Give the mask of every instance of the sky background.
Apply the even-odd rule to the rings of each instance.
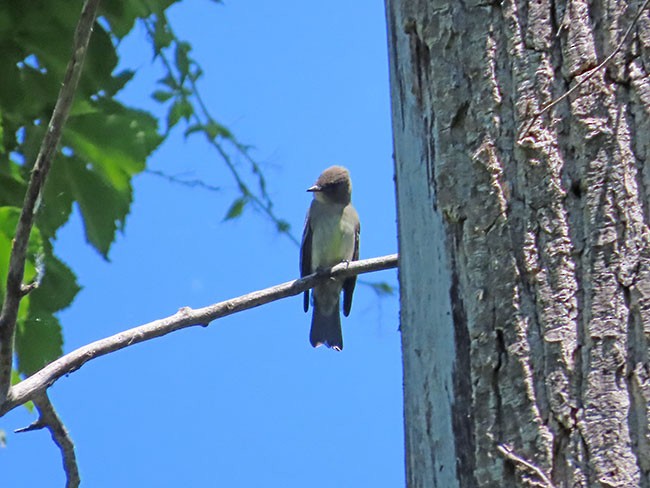
[[[397,296],[379,298],[369,286],[357,285],[351,316],[342,320],[345,349],[341,353],[309,346],[310,315],[302,313],[302,297],[292,297],[213,322],[208,328],[191,328],[96,359],[50,388],[51,399],[75,441],[83,487],[200,487],[404,487],[402,385]],[[353,181],[353,201],[362,221],[361,259],[397,252],[384,3],[380,0],[332,1],[326,2],[241,0],[218,5],[206,0],[192,0],[173,7],[167,15],[177,35],[193,44],[193,56],[206,72],[198,86],[211,113],[243,142],[254,145],[253,157],[262,165],[277,214],[289,222],[299,238],[311,195],[305,191],[325,168],[335,163],[349,167]],[[78,215],[58,234],[58,254],[71,266],[83,288],[70,308],[60,314],[67,352],[95,340],[176,312],[181,306],[200,307],[298,278],[298,248],[261,215],[248,211],[237,221],[222,221],[238,190],[221,161],[200,135],[184,141],[181,128],[152,156],[148,167],[184,178],[198,179],[222,189],[217,192],[177,185],[147,173],[134,180],[134,202],[124,232],[113,246],[107,263],[86,243]],[[31,423],[36,415],[20,407],[0,420],[0,428],[7,432],[7,447],[0,450],[2,487],[63,487],[64,479],[59,452],[46,430],[13,435],[13,430]],[[162,72],[154,63],[143,29],[139,28],[120,46],[123,66],[138,70],[120,99],[163,116],[166,110],[148,97]],[[385,281],[397,287],[397,272],[391,270],[362,277],[366,280]]]

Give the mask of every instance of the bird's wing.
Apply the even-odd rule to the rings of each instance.
[[[312,232],[310,218],[310,212],[308,211],[305,222],[302,239],[300,257],[300,269],[301,277],[311,274],[311,263],[312,241]],[[304,311],[307,312],[309,308],[309,290],[304,292],[304,304],[303,302]]]
[[[343,287],[344,294],[343,301],[343,312],[346,317],[349,315],[351,309],[353,292],[356,284],[356,276],[347,278],[344,282]],[[359,259],[360,224],[357,218],[357,224],[355,228],[355,237],[354,250],[353,255],[351,260],[355,261]]]

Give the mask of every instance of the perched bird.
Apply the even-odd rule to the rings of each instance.
[[[324,171],[313,186],[307,189],[314,197],[307,215],[302,240],[300,260],[301,276],[305,276],[340,263],[359,259],[359,246],[360,224],[358,215],[351,203],[351,194],[352,186],[348,170],[340,166],[332,166]],[[331,279],[313,289],[313,311],[310,335],[310,341],[313,347],[324,345],[339,351],[343,349],[343,345],[339,307],[341,290],[343,290],[343,314],[349,316],[357,276],[344,279]],[[309,306],[309,290],[304,293],[304,309],[307,313]]]

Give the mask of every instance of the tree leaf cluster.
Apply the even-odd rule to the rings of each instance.
[[[165,137],[158,129],[157,119],[150,114],[119,103],[114,97],[134,75],[132,71],[117,72],[119,40],[129,33],[138,19],[161,17],[174,0],[105,0],[95,26],[82,76],[60,146],[38,207],[36,223],[31,235],[25,273],[25,282],[39,285],[21,301],[16,334],[17,375],[28,376],[62,354],[63,335],[56,314],[71,304],[80,288],[74,273],[55,253],[57,231],[68,221],[75,205],[80,211],[87,241],[106,260],[117,231],[123,230],[133,197],[132,177],[144,170],[146,160]],[[80,0],[57,2],[46,0],[4,0],[0,5],[0,56],[3,60],[3,68],[0,72],[0,299],[4,296],[9,255],[27,183],[56,100],[71,52],[72,41],[82,4]]]

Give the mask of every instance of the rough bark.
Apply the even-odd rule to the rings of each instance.
[[[628,38],[623,37],[643,2],[588,0],[562,1],[539,0],[498,2],[415,0],[387,0],[387,11],[398,210],[404,370],[407,479],[409,488],[465,486],[650,487],[650,460],[648,339],[650,332],[649,138],[650,84],[647,74],[650,21],[645,11]],[[535,118],[542,109],[573,86],[624,40],[620,50],[607,65],[552,109]]]

